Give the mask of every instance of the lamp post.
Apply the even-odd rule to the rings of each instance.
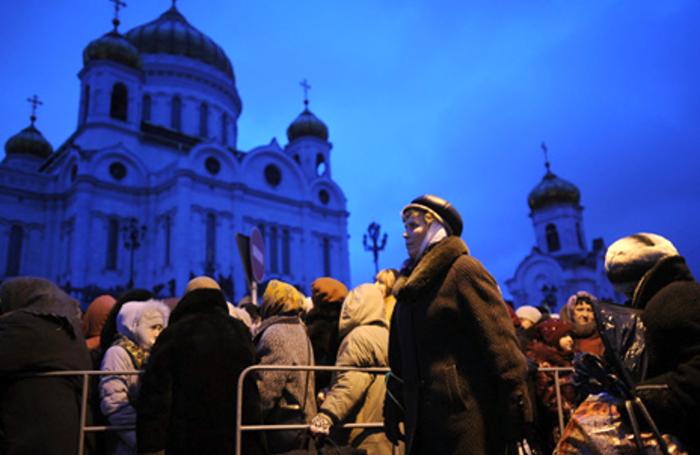
[[[145,236],[147,227],[144,225],[139,226],[136,218],[130,217],[122,228],[122,231],[125,248],[130,251],[130,266],[129,281],[127,285],[127,289],[133,289],[134,261],[134,255],[136,250],[141,246],[141,242]]]
[[[385,232],[383,236],[379,241],[381,226],[377,223],[372,221],[367,230],[368,233],[363,235],[363,245],[366,251],[371,251],[373,252],[375,268],[375,277],[378,272],[378,253],[386,247],[387,235]],[[368,236],[372,241],[371,246],[368,242]]]

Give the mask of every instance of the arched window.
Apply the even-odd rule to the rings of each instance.
[[[199,133],[199,137],[208,137],[208,107],[206,103],[202,103],[200,106]]]
[[[83,101],[83,102],[81,106],[81,124],[86,122],[88,115],[89,111],[90,95],[90,86],[86,84],[84,92]]]
[[[210,212],[206,217],[206,253],[205,259],[208,268],[211,267],[212,271],[216,258],[216,216]]]
[[[119,239],[119,221],[116,219],[109,219],[107,227],[107,247],[105,268],[108,270],[117,270],[117,262]]]
[[[127,87],[122,83],[116,83],[113,87],[111,96],[110,117],[118,120],[127,121],[128,99]]]
[[[19,275],[20,269],[22,248],[24,233],[23,227],[18,225],[13,225],[10,231],[7,253],[8,251],[5,273],[6,276],[15,276]]]
[[[282,232],[282,270],[283,274],[288,275],[290,274],[290,235],[288,229],[284,229]]]
[[[182,102],[180,97],[174,96],[171,101],[171,128],[177,131],[181,131],[182,126],[181,122],[182,110]]]
[[[555,252],[560,250],[561,248],[559,236],[555,224],[548,224],[546,227],[546,236],[547,244],[549,252]]]
[[[228,141],[228,117],[226,113],[223,113],[222,116],[221,128],[221,132],[222,144],[226,145]]]
[[[322,246],[323,250],[323,266],[324,276],[329,277],[331,274],[330,248],[330,242],[328,238],[323,238],[323,242]]]
[[[142,99],[142,121],[150,121],[151,117],[152,99],[150,95],[144,95]]]
[[[277,246],[278,240],[278,235],[277,228],[273,226],[270,228],[269,245],[270,273],[278,273],[278,250]]]

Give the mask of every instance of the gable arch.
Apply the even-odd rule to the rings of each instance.
[[[249,188],[279,195],[296,200],[306,200],[309,196],[308,186],[297,163],[285,154],[274,150],[258,148],[246,155],[241,163],[241,182]]]
[[[128,149],[120,142],[118,145],[99,151],[94,155],[88,168],[87,173],[101,181],[122,185],[135,187],[146,186],[148,183],[148,171],[142,160],[135,154]],[[124,172],[122,177],[121,175],[122,166]]]
[[[238,161],[229,150],[214,142],[207,142],[198,144],[192,148],[187,156],[186,160],[182,162],[184,168],[194,170],[197,174],[212,178],[229,181],[237,180],[241,172],[241,166]],[[219,171],[212,174],[211,163],[208,168],[207,159],[213,158],[219,162]]]

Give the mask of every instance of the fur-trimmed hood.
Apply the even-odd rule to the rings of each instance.
[[[412,269],[407,267],[401,270],[394,287],[393,294],[400,302],[409,302],[419,300],[424,293],[438,286],[440,281],[444,279],[447,272],[455,261],[462,255],[469,255],[468,247],[460,237],[450,236],[431,247]]]

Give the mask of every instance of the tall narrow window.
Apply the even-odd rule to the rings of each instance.
[[[577,235],[579,246],[581,249],[585,249],[585,247],[583,239],[583,235],[580,224],[578,223],[576,223],[576,227]]]
[[[22,247],[24,234],[23,226],[15,225],[10,229],[9,241],[7,251],[8,251],[5,274],[7,276],[15,276],[19,275],[21,260]]]
[[[152,100],[150,95],[144,95],[142,101],[142,121],[149,121],[151,120],[151,116]]]
[[[114,118],[118,120],[127,121],[128,95],[126,86],[122,83],[115,83],[112,89],[110,112],[110,117]]]
[[[172,220],[170,216],[166,216],[164,220],[165,238],[165,264],[166,266],[171,264],[171,258],[170,254],[171,248],[171,232]]]
[[[221,139],[222,144],[226,145],[228,141],[228,117],[226,113],[222,113],[221,130],[221,135],[222,141]]]
[[[180,97],[174,96],[171,101],[171,128],[177,131],[181,131],[182,125],[181,126],[182,106],[182,102]]]
[[[199,115],[200,113],[199,124],[199,137],[208,137],[208,107],[206,103],[202,103],[200,106],[200,110]]]
[[[331,275],[330,252],[330,242],[328,238],[323,238],[323,264],[324,276],[328,277]]]
[[[282,273],[286,275],[290,275],[290,237],[288,228],[282,231]]]
[[[211,213],[206,216],[206,255],[205,260],[208,266],[212,267],[215,262],[216,258],[216,218],[214,214]]]
[[[81,107],[81,124],[86,122],[88,115],[89,111],[90,95],[90,86],[86,84],[83,99],[83,103]]]
[[[273,226],[270,228],[269,243],[269,252],[268,256],[270,261],[270,273],[278,273],[278,249],[277,245],[278,241],[278,235],[277,228]]]
[[[555,224],[550,224],[546,226],[546,236],[547,244],[549,252],[555,252],[560,250],[561,248],[559,236]]]
[[[105,268],[108,270],[116,270],[117,266],[117,261],[119,238],[119,221],[116,219],[111,219],[108,221],[107,232],[107,242],[106,263]]]

